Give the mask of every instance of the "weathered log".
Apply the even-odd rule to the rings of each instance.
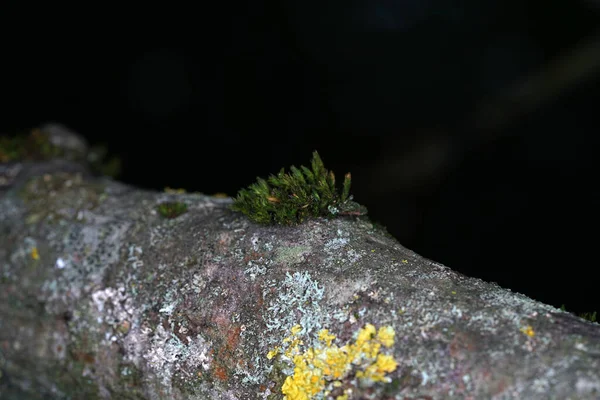
[[[90,176],[81,160],[67,159],[13,162],[1,168],[0,200],[0,399],[252,399],[283,398],[282,387],[287,387],[288,399],[302,398],[302,389],[313,390],[314,398],[399,399],[596,399],[600,398],[600,326],[493,284],[467,277],[411,252],[363,216],[310,220],[296,227],[260,226],[229,210],[230,199],[183,193],[162,193],[140,190],[103,177]],[[69,133],[56,128],[53,134],[70,139],[55,143],[85,153],[85,143]],[[300,374],[306,373],[308,386],[298,387]],[[503,256],[510,262],[510,249]]]

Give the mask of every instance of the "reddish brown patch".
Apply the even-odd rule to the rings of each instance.
[[[264,256],[265,254],[266,253],[261,253],[254,251],[252,251],[244,257],[244,263],[248,263],[250,261],[257,260]]]
[[[226,369],[222,366],[219,365],[215,367],[214,372],[214,376],[218,378],[219,380],[224,381],[228,379],[228,377]]]
[[[172,333],[183,343],[187,343],[187,335],[182,332],[181,331],[181,324],[178,322],[176,322],[173,327]]]
[[[459,360],[463,360],[468,357],[467,353],[471,353],[476,349],[476,345],[471,339],[470,335],[466,333],[462,332],[457,332],[452,340],[449,345],[449,350],[450,356]]]
[[[219,313],[218,314],[214,314],[212,320],[217,327],[217,330],[220,332],[225,331],[230,322],[228,318],[223,315]]]
[[[241,327],[239,326],[234,326],[228,331],[227,338],[227,342],[226,344],[229,350],[234,351],[237,347],[240,339]]]
[[[217,252],[220,253],[225,253],[228,249],[231,239],[227,234],[221,234],[219,239],[217,243]]]
[[[162,323],[161,323],[163,327],[166,331],[170,331],[169,321],[166,319],[162,320]]]
[[[82,362],[88,364],[92,364],[95,362],[95,358],[93,354],[79,351],[74,353],[73,356],[77,361]]]

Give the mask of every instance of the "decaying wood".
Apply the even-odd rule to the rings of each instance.
[[[266,354],[281,343],[295,324],[302,325],[305,342],[310,343],[321,327],[336,335],[341,346],[367,324],[393,327],[396,337],[391,353],[398,364],[389,383],[360,384],[351,392],[354,398],[401,399],[549,399],[600,399],[600,326],[481,280],[469,278],[409,251],[363,216],[312,220],[296,227],[257,226],[227,208],[230,200],[195,194],[158,193],[140,190],[106,178],[91,177],[81,165],[58,160],[43,163],[11,165],[13,176],[0,190],[0,397],[4,399],[254,399],[281,398],[282,379]],[[186,202],[188,211],[172,220],[161,216],[156,207],[164,201]],[[509,248],[501,257],[512,262]]]

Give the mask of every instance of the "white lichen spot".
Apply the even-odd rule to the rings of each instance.
[[[198,294],[199,293],[205,288],[207,284],[207,280],[201,275],[203,274],[198,273],[193,276],[192,281],[192,287],[194,292]]]
[[[248,263],[249,267],[244,270],[245,275],[246,274],[250,276],[251,281],[254,281],[258,275],[264,275],[266,272],[267,268],[263,265],[259,265],[251,261]]]
[[[124,321],[131,321],[134,310],[133,301],[127,294],[125,288],[122,286],[116,289],[114,288],[107,288],[96,291],[92,293],[91,298],[92,305],[97,311],[97,319],[98,323],[105,323],[116,326]]]
[[[578,350],[586,352],[588,351],[588,349],[584,343],[583,343],[577,342],[574,347]]]
[[[171,386],[171,381],[174,370],[174,366],[181,355],[183,351],[184,346],[177,337],[173,337],[166,331],[162,325],[158,325],[156,329],[147,353],[144,357],[147,361],[149,366],[156,374],[159,378],[163,386],[168,390]]]
[[[309,272],[303,272],[287,273],[284,282],[270,282],[269,287],[278,286],[277,298],[269,302],[265,318],[268,331],[278,331],[285,336],[294,325],[301,324],[303,334],[314,332],[329,324],[331,318],[330,313],[323,309],[320,303],[324,294],[324,289],[317,281],[313,280]],[[278,335],[269,335],[268,342],[274,343],[279,341]],[[265,296],[269,292],[267,288],[263,294]]]
[[[353,249],[349,249],[346,253],[346,259],[349,264],[354,264],[358,262],[362,257],[362,255],[355,250]]]
[[[209,347],[203,338],[199,335],[195,338],[187,338],[188,346],[181,342],[178,337],[165,330],[163,326],[159,324],[156,329],[146,352],[143,356],[150,367],[159,379],[165,388],[171,388],[172,378],[175,373],[180,372],[192,376],[192,372],[201,366],[206,372],[210,367]]]
[[[583,394],[592,393],[596,393],[600,392],[600,382],[597,380],[591,380],[585,377],[580,377],[577,381],[575,385],[576,392]]]
[[[334,251],[338,251],[349,243],[349,239],[345,238],[335,238],[326,242],[324,246],[324,250],[328,253],[330,253]]]
[[[189,343],[188,348],[188,357],[184,360],[187,367],[191,369],[195,368],[197,366],[201,366],[205,371],[209,370],[210,366],[209,347],[205,340],[198,334],[195,338],[191,338],[187,337]]]
[[[55,267],[59,269],[63,269],[66,265],[66,263],[64,259],[59,257],[60,258],[57,258],[55,265]]]
[[[451,312],[452,315],[457,317],[458,319],[462,318],[463,314],[462,315],[462,310],[457,307],[455,306],[457,305],[453,305]]]
[[[426,385],[429,379],[429,375],[424,371],[421,371],[422,380],[421,385],[424,386]]]
[[[173,299],[173,293],[169,291],[165,296],[165,301],[162,306],[158,311],[169,316],[171,316],[171,315],[179,303],[179,298]]]
[[[259,247],[258,242],[259,244],[260,239],[255,235],[253,235],[251,239],[251,241],[252,247],[254,251],[258,251]]]
[[[140,259],[141,256],[143,252],[141,247],[133,245],[130,245],[128,251],[128,258],[127,262],[131,265],[133,269],[136,269],[143,266],[144,265],[143,260]]]

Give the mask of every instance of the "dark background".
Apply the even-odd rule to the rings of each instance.
[[[340,177],[351,170],[355,199],[368,207],[371,219],[384,225],[403,245],[467,275],[493,281],[538,300],[578,312],[600,310],[598,275],[598,209],[596,143],[600,94],[599,57],[600,7],[596,1],[491,0],[487,1],[385,0],[301,2],[258,0],[250,3],[220,2],[177,7],[164,4],[153,10],[146,4],[130,10],[115,6],[18,10],[3,2],[0,80],[3,103],[0,128],[6,135],[54,120],[84,135],[91,144],[104,144],[124,162],[120,179],[136,186],[160,190],[168,186],[211,194],[222,191],[231,196],[257,178],[278,171],[282,166],[308,164],[313,150],[318,150],[327,166]]]

